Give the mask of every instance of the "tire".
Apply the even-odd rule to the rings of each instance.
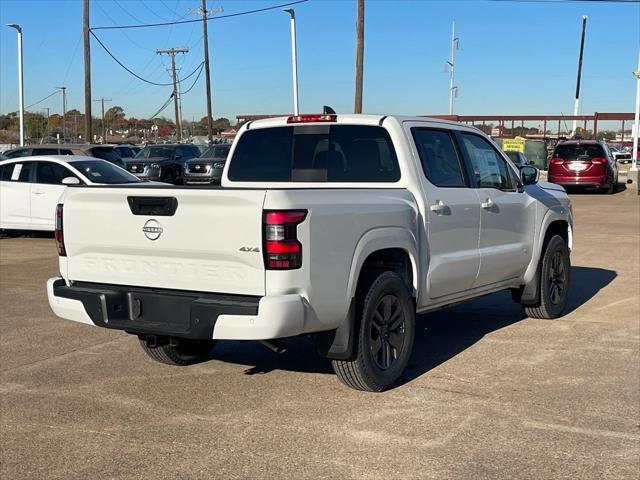
[[[523,305],[526,314],[531,318],[548,319],[554,319],[561,315],[566,306],[570,284],[570,271],[571,267],[569,250],[564,239],[558,235],[554,235],[547,244],[539,267],[540,271],[538,276],[540,297],[537,305]]]
[[[612,173],[610,180],[609,185],[605,191],[606,195],[610,195],[614,193],[616,188],[617,182],[614,181],[613,175]]]
[[[160,181],[164,183],[175,184],[176,182],[176,178],[175,174],[173,170],[166,170],[166,171],[162,173]]]
[[[391,387],[404,371],[411,355],[415,334],[415,306],[406,285],[395,272],[386,271],[376,276],[360,304],[358,311],[359,328],[357,330],[355,358],[351,361],[333,360],[332,367],[340,381],[349,387],[360,391],[380,392]]]
[[[144,339],[140,338],[138,339],[143,350],[149,357],[158,362],[169,365],[180,366],[185,366],[200,362],[204,360],[215,346],[216,341],[205,341],[183,340],[178,346],[162,345],[155,347],[149,347]]]

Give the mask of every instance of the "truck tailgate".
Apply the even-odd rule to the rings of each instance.
[[[265,272],[262,254],[262,210],[266,190],[134,188],[88,188],[68,188],[63,198],[64,208],[64,233],[67,256],[66,272],[68,280],[122,285],[249,295],[265,295]],[[174,205],[177,201],[177,207],[173,213],[153,205]]]

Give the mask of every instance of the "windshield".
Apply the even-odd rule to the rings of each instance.
[[[98,160],[92,160],[90,161],[75,161],[70,164],[92,182],[97,183],[108,184],[137,183],[142,182],[137,177],[129,173],[125,170],[106,161]]]
[[[168,158],[172,156],[173,151],[173,147],[159,146],[149,146],[142,149],[134,158],[139,159],[159,157]]]
[[[230,145],[215,145],[217,146],[212,146],[208,148],[202,153],[201,158],[226,158],[230,150]]]
[[[587,160],[599,157],[605,157],[605,154],[600,144],[571,144],[569,145],[558,145],[554,153],[554,158],[561,158],[566,161]]]

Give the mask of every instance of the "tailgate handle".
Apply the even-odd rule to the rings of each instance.
[[[135,215],[169,216],[173,216],[177,210],[178,202],[175,197],[139,197],[129,196],[127,199],[131,212]]]

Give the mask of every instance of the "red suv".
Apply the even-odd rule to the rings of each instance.
[[[569,140],[558,144],[555,148],[552,157],[549,162],[548,173],[548,181],[565,186],[593,187],[613,194],[618,183],[618,166],[605,142],[591,140]]]

